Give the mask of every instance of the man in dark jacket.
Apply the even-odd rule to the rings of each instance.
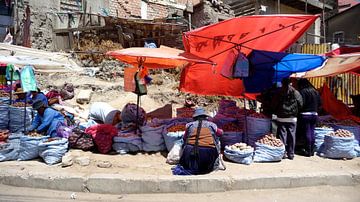
[[[318,113],[321,103],[320,95],[318,92],[311,84],[307,79],[300,79],[298,82],[298,88],[303,100],[303,107],[300,111],[298,123],[297,136],[297,147],[300,146],[300,152],[306,156],[314,156],[315,133],[314,135],[315,126],[317,121]],[[304,142],[302,146],[301,147],[301,142]]]
[[[298,113],[302,107],[303,103],[302,97],[298,91],[293,88],[290,84],[290,79],[285,77],[282,81],[282,86],[277,95],[274,96],[273,103],[275,115],[277,116],[277,136],[281,139],[284,144],[286,149],[286,153],[283,158],[288,158],[292,160],[294,157],[295,139],[296,133],[297,117]]]

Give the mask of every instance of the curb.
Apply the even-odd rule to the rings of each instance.
[[[63,191],[88,192],[104,194],[134,194],[157,193],[192,193],[219,192],[239,190],[258,189],[291,188],[327,185],[336,186],[352,186],[360,184],[360,172],[333,172],[331,173],[326,173],[295,175],[286,174],[270,176],[258,176],[254,177],[240,176],[221,176],[217,175],[197,176],[128,176],[117,174],[93,174],[89,176],[75,175],[70,176],[66,175],[49,176],[41,174],[21,175],[14,173],[0,174],[0,184],[23,187],[60,190]]]

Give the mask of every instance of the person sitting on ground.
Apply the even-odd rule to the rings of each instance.
[[[290,78],[284,78],[282,81],[282,87],[274,97],[272,101],[272,105],[274,108],[274,112],[277,117],[276,121],[277,125],[277,135],[281,140],[285,146],[286,152],[283,158],[287,158],[293,161],[294,155],[295,144],[296,138],[296,132],[297,118],[298,112],[302,109],[303,102],[302,98],[300,94],[296,89],[291,86]]]
[[[41,100],[37,100],[32,105],[33,109],[37,111],[38,113],[33,121],[31,126],[28,131],[29,132],[35,131],[39,133],[44,133],[48,136],[52,137],[56,137],[57,134],[56,134],[58,127],[62,126],[65,124],[64,117],[61,113],[53,109],[46,106],[45,105]]]
[[[31,91],[33,103],[34,102],[37,100],[41,100],[45,105],[46,106],[48,106],[48,100],[44,93],[41,92],[39,88],[37,88],[37,91]]]
[[[213,123],[207,120],[208,116],[203,108],[197,108],[193,116],[194,121],[187,124],[186,127],[186,131],[184,135],[184,139],[183,152],[179,164],[188,172],[193,175],[204,174],[210,173],[210,172],[219,168],[220,154],[220,148],[219,137],[222,135],[223,131],[217,128],[216,124]]]
[[[103,102],[96,102],[91,105],[89,113],[89,119],[91,119],[100,124],[110,124],[114,126],[120,123],[121,123],[122,119],[121,118],[121,111],[114,108],[108,104]]]
[[[14,94],[15,95],[17,96],[17,99],[14,100],[15,104],[17,102],[21,102],[25,103],[25,99],[28,104],[32,104],[33,102],[30,96],[32,94],[24,92],[22,88],[17,88]]]

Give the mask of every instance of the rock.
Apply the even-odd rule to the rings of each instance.
[[[74,162],[77,164],[81,165],[82,166],[86,166],[90,165],[90,158],[86,156],[82,156],[84,157],[79,157],[75,158]]]
[[[73,156],[71,154],[67,153],[62,157],[62,161],[61,166],[64,167],[72,166],[73,164]]]
[[[86,104],[84,103],[88,104],[90,102],[92,93],[92,90],[81,90],[78,95],[76,101],[77,103],[82,104]]]
[[[101,168],[109,168],[113,165],[108,161],[102,161],[98,163],[97,166]]]

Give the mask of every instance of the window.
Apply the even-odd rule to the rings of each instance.
[[[333,43],[337,43],[341,44],[339,43],[344,43],[345,35],[344,31],[337,31],[339,32],[334,32],[333,35]]]

